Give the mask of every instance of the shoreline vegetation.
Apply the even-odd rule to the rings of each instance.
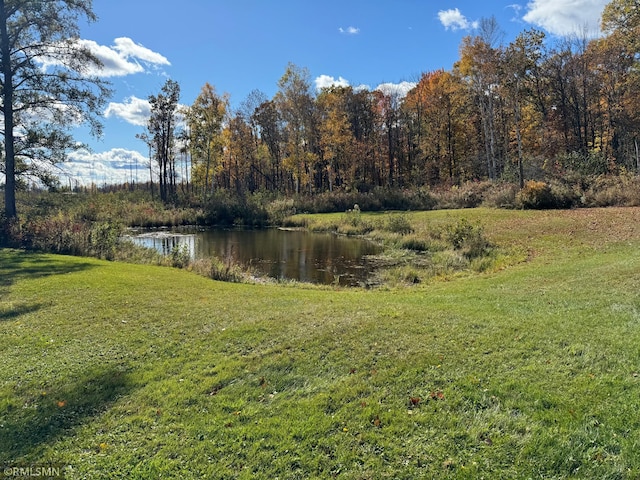
[[[111,188],[106,191],[85,191],[21,192],[18,198],[23,214],[18,222],[0,231],[0,245],[44,252],[68,254],[128,262],[161,265],[183,268],[209,278],[234,282],[274,281],[267,278],[257,278],[254,273],[225,259],[213,258],[192,260],[187,251],[178,248],[165,256],[123,240],[127,227],[174,227],[183,225],[262,228],[268,227],[295,228],[363,237],[383,245],[384,252],[371,260],[377,266],[376,273],[366,287],[410,285],[467,272],[478,273],[502,268],[522,261],[527,255],[506,245],[498,245],[489,240],[482,224],[462,216],[445,224],[414,226],[412,212],[437,210],[468,209],[479,207],[505,209],[560,209],[586,207],[640,205],[640,179],[633,175],[584,177],[579,184],[531,181],[522,189],[511,183],[470,182],[458,187],[434,190],[379,189],[366,193],[337,191],[314,196],[282,197],[266,194],[235,196],[221,190],[204,204],[185,198],[184,205],[167,205],[153,198],[145,189]],[[318,213],[329,214],[319,220],[312,215]]]
[[[483,208],[360,214],[360,223],[382,221],[402,231],[408,222],[414,235],[448,225],[480,225],[488,242],[520,252],[522,261],[474,275],[454,275],[404,288],[352,289],[313,288],[307,285],[248,284],[211,281],[181,270],[0,248],[0,335],[4,340],[0,361],[0,464],[50,463],[64,466],[65,478],[346,478],[583,478],[635,478],[640,476],[640,339],[637,284],[640,267],[640,211],[637,206],[562,210],[511,210]],[[294,216],[302,224],[347,227],[339,220],[357,213]]]

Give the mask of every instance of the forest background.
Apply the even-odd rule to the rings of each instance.
[[[474,35],[466,36],[460,46],[460,57],[451,70],[427,71],[409,92],[359,89],[349,86],[330,86],[315,94],[308,70],[289,63],[272,99],[256,91],[233,111],[228,97],[207,83],[191,106],[180,107],[180,84],[168,79],[158,94],[149,96],[151,115],[144,133],[137,135],[149,146],[148,182],[128,182],[123,185],[66,186],[30,157],[18,158],[17,189],[27,190],[35,177],[52,191],[92,194],[101,191],[137,191],[126,202],[139,205],[135,208],[99,207],[100,201],[70,202],[83,205],[72,221],[118,220],[129,225],[168,225],[185,223],[262,225],[276,223],[296,212],[347,211],[357,203],[362,210],[470,207],[481,205],[526,208],[568,208],[580,206],[634,205],[640,203],[637,175],[640,169],[638,95],[640,88],[638,62],[640,17],[633,1],[611,1],[602,15],[602,36],[591,40],[585,35],[550,42],[540,30],[525,30],[506,46],[495,18],[482,18]],[[18,244],[28,242],[31,220],[43,211],[25,191],[22,224],[3,237],[19,236]]]
[[[522,189],[528,179],[562,184],[575,192],[587,186],[585,177],[639,172],[638,59],[637,20],[624,12],[624,2],[614,2],[605,9],[602,21],[604,36],[589,41],[585,35],[550,43],[541,30],[525,30],[510,44],[502,45],[499,25],[493,18],[481,20],[476,36],[466,36],[460,47],[460,57],[451,70],[427,72],[409,93],[331,86],[315,94],[308,70],[290,63],[278,84],[279,90],[271,100],[255,91],[236,111],[230,111],[228,95],[218,94],[214,86],[206,83],[192,106],[178,109],[180,86],[169,79],[159,94],[150,97],[152,115],[144,136],[150,151],[150,179],[157,178],[161,199],[175,201],[179,196],[205,199],[220,189],[239,196],[261,192],[311,196],[332,192],[370,192],[376,189],[447,188],[481,180],[512,182]],[[572,206],[580,202],[565,191],[559,206]]]

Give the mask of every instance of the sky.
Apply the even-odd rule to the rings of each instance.
[[[422,73],[442,68],[449,71],[457,59],[462,38],[473,34],[481,18],[495,17],[504,33],[504,43],[511,42],[520,32],[533,27],[544,30],[551,38],[585,32],[598,33],[600,15],[608,0],[519,0],[391,0],[326,0],[319,2],[290,0],[92,0],[99,21],[89,24],[81,22],[81,38],[104,62],[100,75],[111,81],[114,92],[104,112],[104,131],[101,138],[90,137],[84,128],[78,128],[72,133],[91,148],[71,154],[71,160],[58,169],[63,185],[119,183],[131,180],[148,181],[148,148],[135,135],[144,132],[149,109],[148,96],[157,94],[167,79],[177,80],[181,88],[180,104],[191,105],[206,82],[212,84],[219,94],[229,93],[232,108],[238,108],[252,91],[259,90],[270,99],[278,91],[277,83],[290,62],[309,71],[314,89],[333,84],[407,90],[418,81]]]

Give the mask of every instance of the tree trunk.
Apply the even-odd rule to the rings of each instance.
[[[7,27],[7,18],[4,0],[0,0],[0,53],[2,57],[2,70],[4,83],[2,91],[3,111],[4,122],[5,170],[6,183],[5,184],[5,213],[7,220],[11,221],[17,219],[16,198],[15,157],[14,135],[13,86],[13,74],[11,62],[10,42]]]

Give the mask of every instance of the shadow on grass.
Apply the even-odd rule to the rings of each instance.
[[[0,462],[16,461],[35,453],[40,446],[57,440],[65,436],[73,435],[75,428],[107,410],[117,398],[130,392],[133,386],[126,373],[114,367],[108,367],[104,369],[93,369],[74,379],[69,383],[45,392],[33,391],[19,393],[10,400],[4,412],[0,412]]]
[[[39,303],[29,305],[25,304],[11,305],[7,308],[0,305],[0,322],[5,321],[12,320],[17,318],[25,314],[31,313],[37,311],[45,305],[41,303]]]
[[[90,262],[80,261],[76,258],[71,257],[74,261],[66,261],[64,257],[58,258],[53,258],[47,255],[10,249],[0,249],[0,288],[5,288],[9,287],[19,280],[37,278],[53,275],[72,273],[94,267]]]
[[[76,272],[95,267],[91,263],[75,259],[66,262],[64,258],[54,258],[40,254],[9,249],[0,249],[0,302],[9,290],[17,281]],[[36,304],[29,305],[22,303],[13,304],[7,305],[0,304],[0,321],[12,320],[24,314],[39,310],[44,305]]]

